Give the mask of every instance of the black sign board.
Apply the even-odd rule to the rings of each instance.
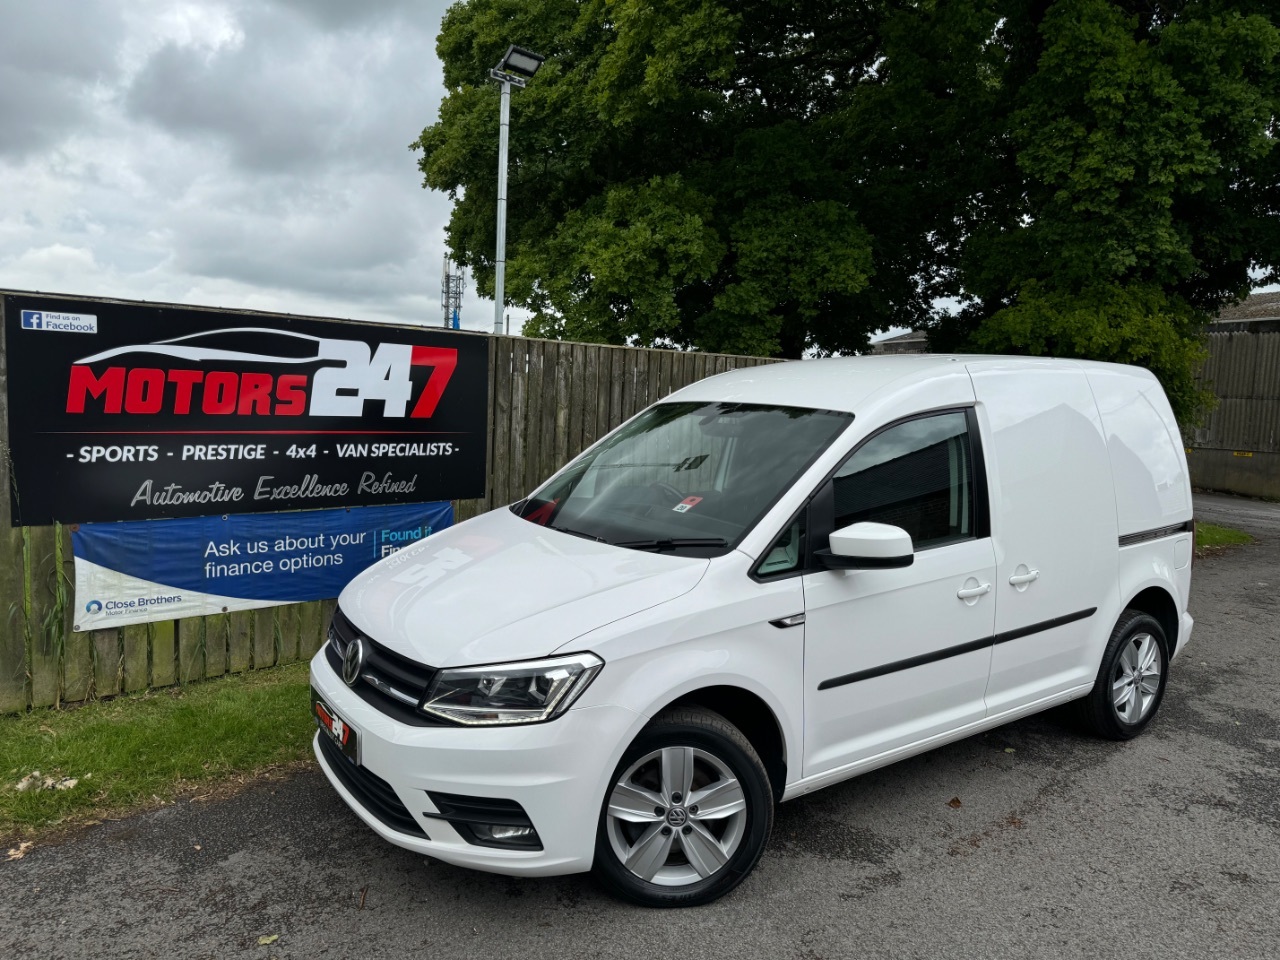
[[[10,293],[2,296],[8,365],[9,427],[14,482],[11,494],[13,525],[155,518],[469,498],[484,496],[489,353],[485,337],[432,330],[249,313]]]

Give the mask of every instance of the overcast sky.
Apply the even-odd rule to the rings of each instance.
[[[411,322],[440,323],[439,290],[448,199],[425,190],[409,144],[435,117],[444,90],[434,42],[447,0],[0,0],[0,287]],[[469,291],[464,303],[463,326],[488,330],[492,307]]]

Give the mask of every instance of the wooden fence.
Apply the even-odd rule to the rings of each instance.
[[[66,526],[18,528],[10,527],[7,365],[0,343],[0,492],[0,576],[0,713],[58,705],[289,663],[308,658],[321,647],[334,600],[87,632],[72,630],[74,572],[69,530]],[[534,340],[496,335],[489,338],[490,372],[489,471],[485,498],[454,503],[458,522],[520,498],[574,455],[638,411],[683,386],[726,370],[772,362],[766,359]]]
[[[1209,354],[1200,376],[1218,398],[1218,405],[1201,427],[1189,431],[1186,438],[1193,485],[1200,487],[1259,497],[1280,498],[1280,332],[1255,332],[1247,331],[1211,333],[1208,338]]]

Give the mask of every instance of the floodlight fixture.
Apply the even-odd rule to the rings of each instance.
[[[495,270],[495,311],[493,333],[503,334],[505,283],[505,251],[508,145],[510,118],[510,94],[512,86],[523,88],[539,69],[545,58],[541,55],[515,45],[510,45],[496,67],[490,70],[490,77],[501,83],[498,187]]]
[[[531,79],[536,73],[545,60],[544,56],[511,44],[498,65],[497,69],[504,72],[517,74],[527,79]]]

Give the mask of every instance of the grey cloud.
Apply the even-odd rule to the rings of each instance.
[[[116,53],[123,34],[123,23],[117,11],[104,5],[66,0],[44,0],[38,3],[7,3],[0,26],[0,153],[13,159],[31,155],[54,145],[71,132],[92,121],[95,86],[109,83],[120,73]]]
[[[369,176],[354,182],[328,183],[326,189],[316,189],[301,203],[299,199],[250,193],[186,211],[175,224],[176,266],[188,273],[255,284],[292,286],[314,292],[361,298],[383,298],[421,283],[420,279],[396,275],[421,252],[429,224],[438,230],[447,215],[447,205],[429,202],[424,193],[420,207],[404,203],[403,185],[388,177]]]
[[[82,121],[86,113],[82,92],[78,85],[59,79],[47,80],[38,87],[29,87],[30,75],[21,75],[9,65],[0,65],[0,125],[4,132],[0,139],[0,154],[12,157],[21,157],[37,153],[56,143],[66,133]]]
[[[260,63],[246,63],[237,55],[215,55],[211,60],[171,43],[152,56],[130,89],[127,102],[130,109],[176,135],[211,134],[229,141],[241,165],[262,170],[311,166],[326,159],[325,134],[337,120],[323,102],[299,95],[296,78],[265,76]]]
[[[412,18],[402,18],[387,4],[379,4],[349,29],[340,24],[329,30],[279,10],[257,10],[243,17],[244,43],[210,53],[170,44],[155,53],[136,77],[125,99],[128,110],[178,136],[207,135],[228,146],[237,164],[254,171],[304,170],[340,162],[412,168],[405,146],[429,120],[428,100],[416,71],[424,55],[429,55],[444,4],[416,7]],[[371,18],[380,9],[385,19]]]
[[[384,20],[390,14],[409,8],[434,7],[438,4],[416,2],[412,0],[276,0],[277,6],[295,11],[316,23],[326,26],[345,26],[371,20]],[[442,14],[445,4],[439,4]]]
[[[8,12],[15,0],[0,0],[0,118],[6,132],[0,139],[0,276],[8,286],[39,286],[77,276],[80,292],[340,315],[420,321],[434,319],[448,198],[421,188],[410,142],[433,118],[443,90],[433,44],[445,1],[195,0],[178,8],[143,0],[48,0],[28,17]],[[217,24],[217,37],[201,33],[204,24]]]
[[[53,75],[65,76],[83,82],[96,80],[117,72],[116,52],[123,35],[123,21],[112,5],[81,0],[40,0],[32,3],[6,3],[0,33],[0,62],[17,69],[20,75],[48,76]]]

